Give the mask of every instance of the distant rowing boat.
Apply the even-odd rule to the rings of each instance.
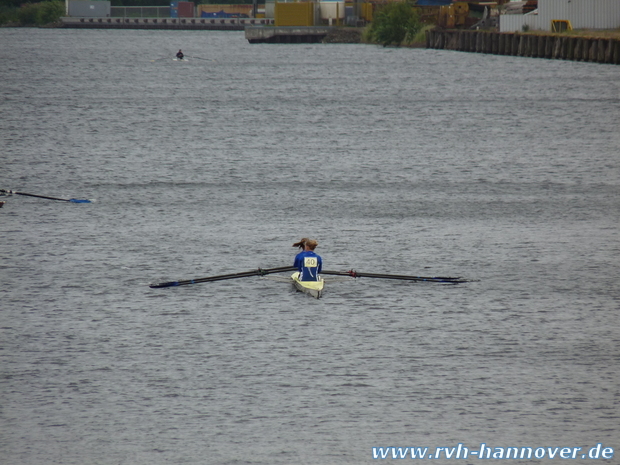
[[[291,277],[294,286],[298,291],[303,292],[317,299],[321,297],[324,286],[324,280],[320,276],[318,281],[302,281],[299,279],[300,273],[296,272],[291,275]]]

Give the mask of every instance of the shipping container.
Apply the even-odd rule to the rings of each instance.
[[[345,18],[345,1],[327,0],[323,0],[319,2],[320,14],[320,19],[325,19],[329,21],[334,20],[340,20]]]
[[[68,6],[68,16],[73,17],[110,17],[111,7],[111,1],[92,1],[70,0]]]
[[[201,4],[196,6],[197,12],[197,16],[202,17],[231,17],[248,18],[252,16],[253,5],[217,4]],[[262,5],[262,12],[264,15],[264,5]]]
[[[314,26],[315,11],[314,13],[316,3],[311,2],[294,3],[285,3],[275,2],[275,27],[288,26]]]
[[[181,18],[192,18],[196,15],[194,13],[195,7],[195,6],[193,2],[183,2],[179,1],[178,4],[178,17]]]

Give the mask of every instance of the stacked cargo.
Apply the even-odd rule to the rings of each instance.
[[[174,1],[170,3],[170,18],[192,18],[195,16],[194,12],[195,6],[193,2]]]

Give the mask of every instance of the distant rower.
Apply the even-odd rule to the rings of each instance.
[[[176,55],[177,59],[182,60],[184,59],[184,53],[183,55],[181,48]]]

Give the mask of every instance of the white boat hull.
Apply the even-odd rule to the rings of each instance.
[[[324,281],[320,276],[318,281],[300,281],[299,278],[300,272],[296,272],[291,275],[291,278],[294,286],[298,291],[303,292],[317,299],[321,297],[324,286]]]

